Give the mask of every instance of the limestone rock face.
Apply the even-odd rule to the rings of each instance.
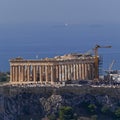
[[[58,111],[60,107],[64,104],[64,100],[61,95],[52,95],[48,98],[43,98],[45,97],[40,98],[40,102],[42,105],[44,109],[44,112],[48,114],[53,114]]]
[[[8,95],[1,93],[0,94],[0,120],[30,120],[30,119],[40,120],[45,117],[51,115],[58,115],[59,110],[61,106],[71,106],[74,110],[74,111],[77,115],[81,115],[82,111],[83,112],[82,108],[83,104],[87,105],[88,104],[93,104],[101,106],[107,106],[111,109],[110,110],[114,112],[120,103],[120,99],[117,94],[115,96],[111,96],[107,93],[102,94],[96,93],[98,94],[94,94],[90,92],[82,93],[78,94],[69,92],[70,91],[64,92],[58,92],[54,93],[49,91],[51,90],[47,89],[43,90],[45,91],[39,92],[39,89],[37,89],[38,91],[37,93],[28,91],[21,92],[15,93],[17,94]]]
[[[38,115],[42,116],[43,114],[43,109],[41,103],[39,101],[39,96],[37,95],[32,94],[28,93],[21,93],[15,96],[9,97],[3,97],[0,102],[1,102],[2,105],[3,103],[3,110],[2,110],[0,115],[1,119],[0,120],[15,120],[22,116],[29,116],[34,115],[32,116]]]

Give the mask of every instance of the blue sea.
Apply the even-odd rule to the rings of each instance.
[[[52,57],[60,55],[62,55],[70,53],[84,53],[82,54],[90,53],[94,54],[93,49],[97,43],[98,44],[102,46],[112,45],[112,48],[101,48],[97,51],[99,51],[99,55],[103,57],[103,63],[102,70],[104,70],[108,69],[113,60],[115,60],[115,64],[113,65],[113,69],[120,69],[120,46],[119,48],[120,42],[120,25],[116,24],[66,24],[62,23],[46,24],[32,24],[28,23],[30,24],[4,24],[0,25],[0,71],[9,71],[9,60],[12,58],[18,57],[22,57],[25,59],[36,59],[48,57]]]

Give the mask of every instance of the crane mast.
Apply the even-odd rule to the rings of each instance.
[[[101,48],[111,48],[113,46],[103,46],[97,45],[94,47],[95,61],[95,81],[98,81],[99,77],[99,62],[98,49]]]

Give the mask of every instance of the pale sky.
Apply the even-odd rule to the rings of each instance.
[[[8,59],[18,56],[33,58],[38,53],[40,57],[44,57],[56,54],[56,55],[73,52],[92,49],[95,44],[106,45],[110,45],[114,46],[110,49],[103,49],[110,53],[116,51],[119,53],[120,33],[119,35],[120,27],[120,0],[0,0],[0,53],[1,59],[0,66],[0,70],[4,70],[8,69],[9,64]],[[117,57],[119,56],[117,53]]]
[[[67,23],[74,24],[89,23],[87,24],[96,23],[120,23],[120,14],[119,16],[120,8],[120,0],[0,0],[0,24],[5,23],[3,24],[24,23],[36,23],[34,22],[41,23]]]

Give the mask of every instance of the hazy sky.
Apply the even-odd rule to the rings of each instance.
[[[119,52],[120,34],[119,35],[120,27],[120,0],[0,0],[0,54],[1,58],[0,67],[0,71],[1,69],[5,70],[9,65],[8,59],[12,57],[21,56],[27,58],[34,58],[38,53],[40,57],[43,57],[55,55],[59,55],[64,53],[77,52],[85,51],[93,48],[95,44],[110,45],[114,46],[110,49],[103,49],[111,53],[115,51]],[[86,25],[80,25],[84,23]],[[117,53],[117,57],[119,56]]]
[[[120,23],[120,14],[119,16],[120,8],[120,0],[0,0],[0,24],[5,23],[9,24],[18,23],[27,23],[25,22],[32,23],[36,22],[39,23],[69,23],[74,24],[89,23],[87,24],[96,23]]]

